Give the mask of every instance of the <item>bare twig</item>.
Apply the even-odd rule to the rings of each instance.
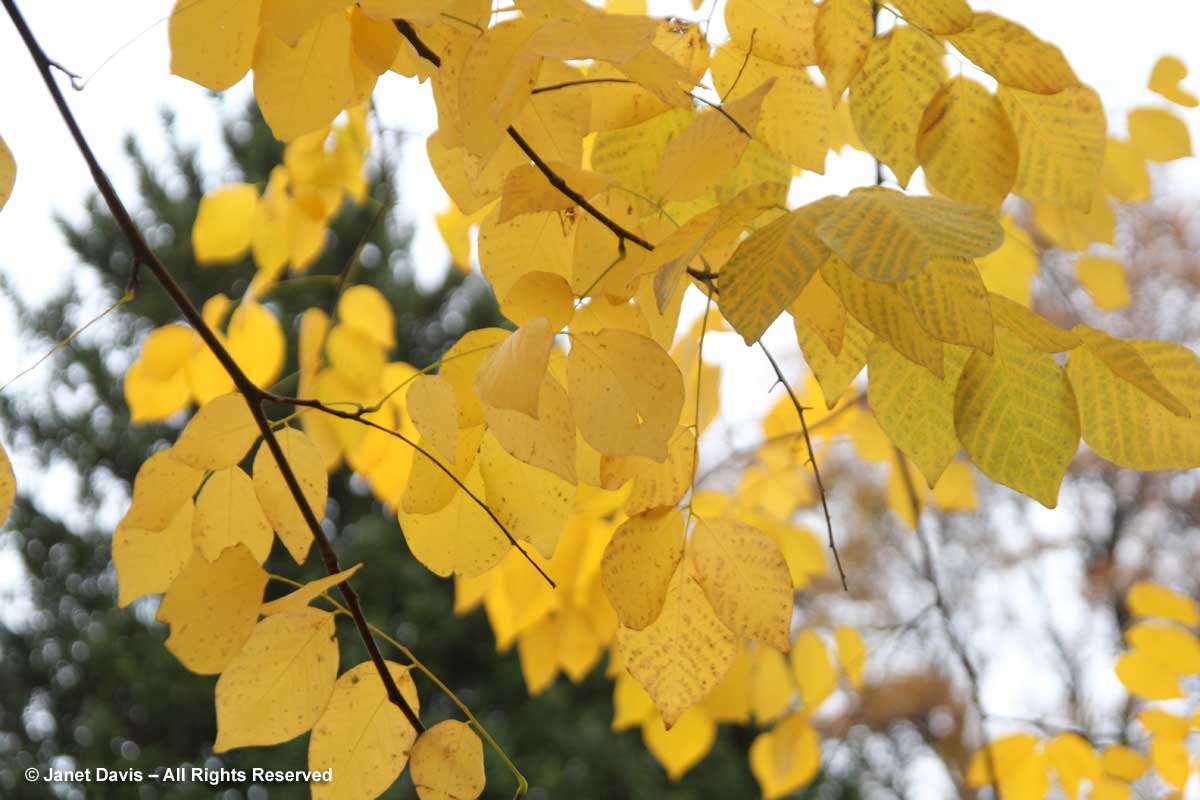
[[[895,467],[899,472],[902,484],[913,515],[913,525],[921,552],[922,571],[934,594],[934,602],[948,645],[956,657],[967,679],[971,702],[978,717],[978,733],[996,800],[1002,800],[995,756],[992,750],[986,727],[988,716],[982,703],[978,671],[966,650],[966,646],[954,631],[949,608],[942,590],[930,542],[921,524],[921,503],[903,454],[897,446],[893,445]]]
[[[146,242],[100,164],[53,78],[51,62],[32,33],[13,0],[0,0],[34,61],[51,97],[92,175],[94,182],[133,253],[134,268],[129,283],[136,285],[139,264],[149,270],[208,347],[244,398],[261,434],[318,546],[327,571],[331,576],[341,571],[335,551],[306,498],[263,409],[267,396],[242,370],[152,248]],[[358,596],[347,580],[339,588],[362,640],[385,687],[389,700],[399,708],[416,731],[421,734],[425,729],[416,712],[400,692],[386,664],[362,611]]]
[[[815,456],[809,430],[804,413],[805,409],[786,380],[778,363],[760,339],[758,345],[770,363],[777,377],[778,382],[783,385],[798,415],[807,449],[811,467],[816,481],[826,522],[828,538],[828,545],[833,554],[841,582],[844,591],[848,591],[848,582],[835,541],[826,492]]]

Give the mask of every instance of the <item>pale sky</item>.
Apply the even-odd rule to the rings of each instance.
[[[122,138],[132,130],[151,154],[163,152],[157,113],[164,104],[174,109],[185,137],[198,144],[211,167],[220,167],[214,107],[203,88],[168,74],[165,17],[173,4],[167,0],[53,0],[25,0],[19,4],[50,57],[86,77],[108,61],[82,92],[64,91],[99,158],[128,202],[138,198],[121,149]],[[46,296],[71,274],[72,258],[50,221],[52,211],[75,217],[92,181],[7,18],[0,18],[0,130],[19,163],[16,190],[0,216],[0,268],[31,301]],[[1200,2],[1186,0],[1006,0],[1002,2],[977,0],[973,7],[1001,12],[1061,47],[1081,78],[1099,91],[1107,106],[1114,134],[1123,135],[1125,110],[1142,105],[1166,107],[1166,101],[1144,88],[1152,66],[1161,54],[1177,54],[1195,70],[1184,86],[1200,94]],[[418,224],[414,260],[419,276],[431,281],[446,268],[447,257],[431,218],[446,202],[424,157],[424,138],[436,124],[428,87],[395,75],[381,80],[375,99],[386,126],[413,133],[404,146],[401,213]],[[774,380],[762,358],[747,358],[739,338],[722,335],[706,343],[706,355],[725,365],[727,384],[742,388],[725,390],[723,410],[731,423],[756,419],[777,396],[764,394]],[[797,191],[806,197],[844,191],[870,181],[874,170],[865,156],[831,157],[827,175],[802,177]],[[0,337],[11,344],[0,348],[0,384],[40,355],[24,346],[6,308],[0,305]],[[1156,187],[1195,197],[1200,191],[1200,162],[1192,159],[1155,172]],[[773,327],[767,338],[792,376],[801,373],[794,338],[787,323]],[[1028,710],[1027,696],[1016,697],[1009,686],[989,686],[984,700],[993,712],[1019,714]],[[703,20],[712,0],[695,13],[687,1],[652,3],[652,12]],[[1200,129],[1200,109],[1182,110],[1195,138]],[[238,99],[248,96],[248,80],[231,91]],[[1080,602],[1068,591],[1061,599],[1065,608]],[[723,41],[717,19],[710,38]],[[1027,663],[1002,666],[1022,672]],[[0,553],[0,577],[5,572]]]

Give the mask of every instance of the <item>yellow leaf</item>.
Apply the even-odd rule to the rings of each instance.
[[[905,358],[880,339],[872,343],[867,356],[869,374],[868,387],[869,402],[879,424],[892,440],[916,465],[930,486],[935,485],[960,448],[954,422],[954,398],[959,376],[971,352],[959,347],[947,348],[943,379]]]
[[[313,728],[308,750],[308,769],[316,772],[332,769],[332,782],[311,783],[313,800],[347,800],[378,797],[398,778],[408,762],[409,752],[416,738],[416,732],[401,710],[389,701],[386,690],[373,663],[366,661],[343,673],[335,684],[327,705]],[[419,697],[408,667],[389,661],[387,667],[402,695],[414,711],[419,711]]]
[[[684,521],[679,511],[673,508],[658,508],[631,517],[618,527],[606,547],[601,563],[601,584],[622,625],[634,630],[643,630],[657,620],[664,606],[668,589],[684,553]]]
[[[517,411],[537,419],[540,389],[546,370],[555,335],[547,318],[539,317],[527,322],[483,359],[476,374],[474,383],[479,399],[485,407]]]
[[[1138,108],[1130,111],[1128,115],[1129,132],[1131,143],[1150,161],[1165,162],[1191,156],[1193,152],[1189,131],[1185,122],[1171,111],[1151,108]]]
[[[1048,761],[1057,772],[1059,780],[1069,800],[1077,800],[1083,780],[1088,780],[1094,783],[1100,778],[1101,770],[1099,759],[1090,743],[1077,734],[1071,733],[1064,733],[1047,742],[1044,749]]]
[[[972,13],[965,0],[897,0],[896,5],[907,22],[920,29],[936,34],[953,34],[966,28],[972,23]]]
[[[903,356],[925,367],[939,377],[943,375],[943,345],[925,331],[916,315],[908,298],[896,284],[868,280],[849,268],[839,257],[832,256],[822,268],[821,275],[840,299],[849,313],[865,327],[887,342]],[[847,339],[839,359],[845,356],[851,328],[847,323]],[[865,345],[861,353],[865,357]],[[833,399],[827,395],[827,402]]]
[[[1147,361],[1143,359],[1135,342],[1116,338],[1101,330],[1080,324],[1071,330],[1080,338],[1083,348],[1100,358],[1110,370],[1120,378],[1134,385],[1176,416],[1187,418],[1191,416],[1189,408],[1158,379]]]
[[[1155,737],[1150,744],[1150,761],[1162,779],[1180,792],[1184,790],[1189,776],[1190,768],[1190,756],[1182,740]]]
[[[621,668],[614,680],[612,731],[619,732],[640,725],[646,721],[660,721],[652,699],[628,672]]]
[[[1096,193],[1097,182],[1103,165],[1107,123],[1100,99],[1094,90],[1085,86],[1068,88],[1052,95],[1044,95],[1002,85],[996,94],[1008,114],[1018,141],[1020,152],[1019,168],[1014,192],[1030,200],[1054,203],[1085,211],[1089,210]]]
[[[479,235],[479,259],[483,273],[492,284],[497,297],[506,297],[535,263],[539,271],[570,277],[573,261],[573,252],[578,226],[572,216],[555,212],[541,212],[522,215],[503,223],[498,222],[498,211],[486,217],[481,225]]]
[[[816,777],[821,764],[821,749],[819,737],[805,713],[795,713],[784,719],[771,730],[758,735],[750,747],[749,757],[751,769],[766,799],[771,800],[788,795],[805,786]]]
[[[1052,242],[1064,248],[1084,252],[1094,243],[1111,244],[1115,243],[1116,219],[1115,212],[1103,192],[1098,191],[1089,211],[1085,212],[1073,208],[1041,203],[1035,204],[1033,218],[1036,225]]]
[[[1189,734],[1191,725],[1187,718],[1174,715],[1159,709],[1147,708],[1138,713],[1137,718],[1140,724],[1155,737],[1166,739],[1175,739],[1184,740]]]
[[[846,626],[838,626],[835,630],[835,640],[839,663],[850,684],[856,689],[861,689],[864,681],[864,673],[867,656],[866,646],[861,636],[856,629]]]
[[[251,301],[245,301],[233,312],[227,332],[227,346],[234,359],[254,384],[263,387],[269,387],[277,380],[282,370],[286,354],[286,340],[281,326],[275,315],[259,304]]]
[[[985,255],[999,248],[1003,240],[1003,230],[993,214],[979,208],[939,198],[910,196],[894,190],[875,187],[856,190],[839,203],[829,206],[817,232],[851,269],[868,279],[881,282],[897,282],[918,274],[935,258],[967,259]]]
[[[1141,622],[1128,629],[1125,633],[1125,639],[1134,650],[1144,653],[1158,661],[1178,674],[1189,675],[1200,673],[1200,643],[1192,633],[1169,623],[1151,622]]]
[[[12,193],[15,185],[17,170],[17,166],[12,152],[0,136],[0,210],[4,207]]]
[[[1110,745],[1100,754],[1102,768],[1110,775],[1129,781],[1135,780],[1145,772],[1148,766],[1148,762],[1145,756],[1130,747],[1123,745]]]
[[[976,495],[974,470],[966,461],[953,461],[948,466],[934,486],[933,491],[936,504],[944,511],[971,511],[978,509],[978,500]]]
[[[260,38],[254,61],[254,92],[264,117],[277,139],[287,142],[327,125],[342,109],[355,104],[356,87],[351,67],[351,25],[345,12],[338,11],[321,18],[293,47],[266,31]]]
[[[521,412],[488,407],[484,409],[488,429],[506,450],[519,460],[552,472],[570,483],[576,483],[576,430],[567,393],[551,375],[547,374],[542,380],[538,403],[538,417],[534,419]]]
[[[968,358],[956,391],[954,416],[957,433],[972,461],[992,479],[1036,499],[1050,509],[1057,505],[1058,487],[1079,443],[1080,423],[1076,398],[1065,373],[1051,355],[1035,350],[1017,336],[999,327],[996,331],[996,350],[992,356],[976,351]]]
[[[381,75],[391,67],[400,51],[402,38],[390,19],[382,20],[374,19],[363,11],[362,6],[355,6],[352,10],[351,18],[353,50],[356,58],[376,75]]]
[[[346,581],[362,567],[361,562],[337,573],[307,583],[293,591],[273,601],[264,604],[261,610],[262,616],[269,616],[274,614],[295,612],[307,606],[312,600]]]
[[[303,562],[313,542],[313,532],[284,478],[273,454],[264,442],[257,452],[253,466],[253,480],[255,493],[267,518],[292,557],[298,564]],[[324,518],[328,491],[328,479],[323,459],[317,446],[299,429],[285,428],[276,433],[276,438],[309,507],[318,522]]]
[[[410,756],[410,773],[420,800],[473,800],[482,793],[486,780],[481,742],[469,725],[455,720],[445,720],[430,728],[418,737]]]
[[[177,0],[171,14],[168,29],[171,51],[171,72],[215,91],[223,91],[239,81],[250,68],[259,34],[260,0]]]
[[[1041,94],[1051,94],[1079,85],[1079,80],[1057,46],[1040,39],[1023,26],[996,14],[982,12],[974,14],[969,27],[949,37],[952,45],[1003,85]]]
[[[815,29],[815,45],[818,64],[825,79],[831,97],[839,98],[857,75],[866,61],[874,33],[874,18],[871,3],[867,0],[827,0],[819,6]]]
[[[775,319],[802,291],[828,258],[829,248],[817,233],[817,226],[841,200],[829,197],[787,213],[755,231],[741,243],[727,263],[721,268],[719,304],[723,315],[748,344],[757,341]]]
[[[575,485],[550,472],[520,461],[507,452],[492,435],[485,435],[479,453],[479,465],[486,491],[486,503],[516,538],[530,542],[544,557],[549,558],[554,554],[560,532],[573,511],[576,491]]]
[[[1038,739],[1031,734],[1015,734],[992,740],[987,747],[976,752],[971,759],[966,778],[969,786],[979,788],[998,782],[1002,796],[1024,798],[1044,798],[1049,790],[1049,781],[1046,771],[1045,757],[1040,751]]]
[[[454,388],[458,401],[459,428],[469,428],[484,423],[484,410],[475,390],[475,377],[480,365],[494,347],[512,335],[507,331],[497,328],[484,328],[466,333],[442,355],[439,374],[451,383]]]
[[[717,685],[733,663],[739,648],[737,638],[718,618],[688,564],[684,561],[673,577],[660,615],[654,623],[639,632],[622,626],[617,633],[617,645],[627,668],[653,699],[668,728],[674,725],[688,708],[699,702]]]
[[[632,487],[624,507],[625,513],[631,516],[661,506],[672,506],[684,496],[691,487],[695,471],[696,437],[688,427],[680,426],[668,444],[668,458],[661,463],[639,456],[602,456],[600,467],[602,488],[616,490],[632,480]]]
[[[764,100],[775,85],[775,80],[768,79],[748,94],[723,104],[720,109],[710,109],[699,114],[690,125],[669,143],[663,154],[654,179],[657,195],[667,201],[690,200],[712,188],[724,178],[739,162],[757,128]]]
[[[525,274],[514,283],[509,291],[498,299],[501,312],[512,321],[522,326],[539,317],[548,319],[552,330],[562,330],[571,320],[574,313],[574,297],[569,283],[562,275],[543,271],[533,271]]]
[[[457,402],[453,386],[442,376],[418,375],[409,385],[404,395],[407,411],[425,443],[430,444],[445,460],[453,460],[456,456],[458,432],[458,419]]]
[[[1138,582],[1131,587],[1126,597],[1126,604],[1132,614],[1139,617],[1153,617],[1173,620],[1191,628],[1200,623],[1200,609],[1192,598],[1163,586],[1145,582]]]
[[[193,534],[196,547],[210,562],[216,560],[224,550],[240,543],[245,545],[257,562],[263,563],[269,555],[274,538],[270,525],[255,496],[255,487],[249,476],[237,465],[213,472],[204,485],[196,502]]]
[[[1151,190],[1149,174],[1145,158],[1137,147],[1129,142],[1108,138],[1102,170],[1102,180],[1105,190],[1122,203],[1139,203],[1149,199]]]
[[[715,721],[742,724],[749,724],[751,718],[749,705],[750,687],[750,666],[746,648],[739,647],[733,664],[722,679],[704,699],[702,704],[704,708]],[[656,714],[652,703],[647,694],[646,702],[650,704],[651,713]]]
[[[989,298],[992,312],[996,324],[1015,334],[1031,346],[1046,353],[1056,353],[1071,350],[1080,344],[1080,339],[1074,332],[1066,331],[1054,325],[1029,308],[1002,295],[992,293]]]
[[[389,302],[378,289],[366,284],[359,284],[347,288],[338,299],[337,308],[337,316],[340,323],[363,334],[383,349],[390,350],[395,347],[395,324],[394,313]]]
[[[216,470],[230,466],[240,461],[260,434],[259,428],[252,415],[246,400],[240,393],[235,392],[220,396],[203,405],[188,423],[172,450],[173,457],[197,469]]]
[[[559,671],[558,653],[561,625],[559,616],[551,616],[534,625],[523,630],[518,636],[517,643],[522,675],[526,685],[527,692],[532,696],[538,695],[551,686]]]
[[[190,390],[187,371],[187,363],[195,348],[192,331],[180,325],[166,325],[152,331],[145,341],[138,359],[131,365],[125,375],[123,388],[131,419],[135,423],[164,420],[187,406],[190,400]]]
[[[1181,60],[1174,56],[1164,55],[1154,65],[1148,85],[1150,89],[1176,104],[1186,107],[1193,108],[1200,104],[1200,100],[1194,95],[1182,88],[1179,84],[1188,74],[1187,68]]]
[[[935,339],[948,344],[958,344],[988,353],[993,351],[994,328],[988,293],[975,263],[971,259],[939,258],[930,261],[923,272],[898,284],[901,291],[909,300],[920,323]]]
[[[224,551],[216,562],[210,562],[197,550],[168,588],[157,612],[157,619],[172,626],[165,646],[190,670],[200,674],[221,673],[240,650],[253,631],[262,602],[262,594],[269,578],[243,544]]]
[[[296,46],[303,35],[324,17],[337,11],[345,9],[349,3],[344,0],[262,0],[262,9],[260,20],[263,27],[292,47]]]
[[[827,646],[818,634],[811,630],[804,630],[796,638],[792,646],[791,656],[792,668],[804,707],[808,713],[815,713],[819,707],[837,687],[837,676]]]
[[[336,681],[339,657],[333,614],[305,607],[295,612],[270,616],[258,624],[244,646],[223,671],[216,686],[217,737],[213,747],[217,753],[240,747],[277,744],[291,739],[309,730],[316,722],[328,703]]]
[[[123,608],[141,596],[165,592],[190,559],[194,550],[192,540],[193,504],[189,498],[176,508],[175,513],[162,530],[149,530],[130,525],[127,517],[117,527],[112,539],[112,556],[118,579],[118,605]],[[0,523],[7,511],[0,496]],[[9,472],[9,487],[13,483]],[[1,491],[4,480],[0,479]]]
[[[543,171],[533,164],[524,164],[511,171],[504,181],[497,222],[504,223],[517,216],[539,212],[562,211],[575,207],[575,202],[550,183]],[[611,178],[560,162],[549,162],[548,166],[572,189],[585,198],[589,198],[605,190],[611,183]]]
[[[752,51],[757,55],[776,63],[796,67],[805,67],[817,64],[817,52],[814,39],[818,8],[812,0],[732,0],[725,6],[725,19],[732,41],[744,52]]]
[[[1078,397],[1080,418],[1085,441],[1101,456],[1114,463],[1136,469],[1187,469],[1200,464],[1200,360],[1187,348],[1165,342],[1114,340],[1106,346],[1120,348],[1106,357],[1103,348],[1094,344],[1073,350],[1067,362],[1067,373]]]
[[[1007,114],[997,98],[977,82],[959,76],[943,84],[924,111],[918,134],[917,153],[930,187],[951,199],[996,210],[1015,184],[1019,160],[1018,143]]]
[[[231,183],[204,195],[200,202],[192,230],[192,245],[196,260],[202,264],[235,261],[243,257],[250,247],[253,230],[254,214],[258,201],[258,190],[253,184]]]
[[[459,490],[454,478],[465,479],[475,464],[477,452],[485,432],[483,425],[467,429],[460,429],[457,439],[456,458],[451,460],[439,457],[422,443],[423,451],[414,454],[412,466],[401,504],[401,510],[407,513],[428,514],[444,509]]]
[[[133,528],[151,531],[162,530],[174,519],[181,506],[189,501],[199,487],[204,476],[203,470],[197,469],[173,457],[171,448],[154,453],[139,468],[134,480],[131,506],[120,524]]]
[[[607,329],[594,333],[573,333],[568,360],[568,389],[576,423],[584,439],[604,455],[640,455],[660,462],[667,457],[669,440],[676,428],[684,397],[684,385],[679,369],[660,345],[645,336],[617,329]]]
[[[707,711],[702,706],[694,706],[686,711],[669,730],[660,718],[656,716],[642,723],[643,738],[652,755],[665,769],[670,780],[675,782],[706,756],[715,742],[717,726]]]
[[[758,725],[766,725],[780,716],[790,707],[794,691],[794,686],[791,671],[786,657],[779,651],[771,647],[756,646],[753,650],[750,659],[749,689],[751,710]]]
[[[999,249],[978,259],[976,263],[979,268],[984,283],[990,292],[1002,295],[1024,306],[1031,305],[1031,289],[1032,279],[1040,270],[1039,255],[1028,232],[1017,224],[1011,215],[1004,215],[1000,221],[1005,234],[1004,241]]]
[[[1132,695],[1151,701],[1176,699],[1183,697],[1178,674],[1148,654],[1137,650],[1131,650],[1123,654],[1116,663],[1115,672],[1120,681]]]
[[[874,338],[873,334],[853,317],[845,315],[840,351],[834,356],[816,328],[797,316],[794,321],[796,335],[807,365],[817,379],[828,408],[833,408],[847,388],[866,364],[868,351]]]
[[[732,519],[700,520],[694,529],[690,543],[696,577],[718,617],[732,632],[786,652],[789,646],[789,634],[792,611],[792,583],[786,560],[775,541],[758,529]]]
[[[483,509],[461,489],[456,489],[448,503],[440,510],[427,514],[410,514],[400,510],[399,518],[403,534],[414,556],[435,574],[446,576],[454,573],[470,577],[480,575],[498,563],[510,549],[510,542]],[[483,480],[478,469],[474,468],[463,482],[481,502],[485,493]]]
[[[725,101],[746,96],[772,78],[776,81],[763,101],[757,128],[751,130],[756,140],[777,156],[803,169],[823,173],[827,153],[832,112],[830,96],[824,88],[816,85],[804,69],[784,66],[739,50],[733,43],[727,43],[717,50],[711,65],[714,86]]]
[[[591,153],[591,169],[611,177],[617,185],[647,197],[656,195],[655,178],[659,163],[670,142],[684,130],[695,116],[690,110],[672,109],[656,115],[645,121],[615,130],[601,132],[595,138]]]
[[[940,42],[907,26],[898,26],[888,33],[875,39],[862,69],[851,84],[849,109],[856,131],[869,152],[891,168],[902,186],[906,186],[918,164],[917,141],[923,113],[945,78],[944,49]]]

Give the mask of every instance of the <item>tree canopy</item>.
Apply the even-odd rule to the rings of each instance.
[[[1188,127],[1171,107],[1195,107],[1182,61],[1164,56],[1148,81],[1161,100],[1128,111],[1126,138],[1113,136],[1100,94],[1083,84],[1060,49],[1017,22],[957,0],[728,0],[718,3],[729,39],[710,42],[708,21],[650,17],[639,3],[523,0],[501,10],[482,0],[177,0],[168,24],[173,73],[219,92],[252,75],[254,98],[280,149],[260,173],[206,191],[172,247],[147,236],[107,178],[56,83],[56,68],[12,0],[3,0],[79,149],[128,252],[124,304],[161,289],[167,299],[122,376],[130,422],[159,432],[122,455],[136,459],[126,512],[111,538],[119,605],[150,609],[169,630],[164,646],[189,672],[216,677],[214,754],[308,738],[304,781],[316,797],[379,797],[405,772],[422,800],[476,797],[499,782],[523,797],[531,781],[484,719],[400,634],[370,616],[363,576],[380,567],[354,550],[354,524],[331,499],[331,481],[348,480],[398,518],[391,540],[433,575],[453,579],[457,614],[483,607],[499,651],[515,648],[528,692],[542,693],[562,674],[578,683],[600,668],[613,683],[614,730],[635,728],[673,780],[705,758],[722,723],[752,727],[747,764],[765,798],[810,788],[826,763],[822,741],[850,738],[830,720],[873,699],[870,615],[852,613],[878,575],[845,524],[892,514],[909,527],[930,602],[896,632],[931,614],[961,686],[934,690],[957,736],[939,755],[960,792],[989,787],[997,798],[1067,796],[1128,797],[1138,781],[1183,791],[1192,773],[1187,678],[1200,673],[1196,590],[1148,569],[1119,586],[1121,650],[1109,666],[1130,697],[1118,737],[1044,718],[993,736],[974,652],[953,622],[958,599],[938,577],[951,518],[979,506],[975,474],[1054,509],[1073,463],[1148,472],[1200,467],[1200,365],[1192,339],[1158,340],[1037,307],[1032,286],[1043,260],[1067,260],[1097,309],[1128,306],[1131,281],[1120,259],[1118,210],[1151,199],[1151,163],[1191,156]],[[436,220],[456,265],[480,268],[508,325],[467,329],[442,351],[400,323],[402,297],[358,268],[392,198],[385,192],[320,300],[308,288],[342,209],[369,206],[372,92],[385,72],[428,83],[438,114],[426,155],[451,204]],[[730,452],[713,425],[736,392],[706,349],[715,337],[738,337],[784,388],[750,450]],[[845,147],[866,151],[878,164],[872,184],[803,204],[789,202],[793,182]],[[883,510],[850,499],[836,518],[830,506],[874,465],[887,471]],[[786,315],[810,375],[792,379],[765,334]],[[0,202],[10,194],[17,168],[0,146]],[[0,516],[12,505],[14,479],[5,459],[0,478]],[[423,686],[435,689],[447,714],[422,710]],[[848,613],[814,612],[841,599]]]

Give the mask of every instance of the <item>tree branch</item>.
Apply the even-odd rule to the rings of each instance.
[[[834,556],[843,590],[848,592],[848,584],[834,537],[831,518],[826,493],[815,456],[804,412],[804,408],[787,382],[780,367],[760,339],[757,343],[770,363],[779,381],[784,387],[798,415],[812,468],[817,485],[825,518],[828,536],[828,545]]]
[[[996,761],[986,729],[988,716],[982,703],[978,672],[967,651],[965,645],[953,630],[949,608],[942,591],[931,546],[920,521],[921,503],[903,454],[897,446],[893,445],[895,468],[899,471],[902,484],[913,514],[913,525],[920,549],[924,576],[934,592],[934,601],[948,645],[956,657],[967,678],[971,700],[979,719],[978,732],[996,800],[1002,800]]]
[[[53,65],[32,33],[13,0],[0,0],[29,52],[63,121],[69,130],[78,150],[87,164],[95,184],[133,252],[134,267],[130,279],[131,285],[136,285],[139,265],[148,268],[184,317],[203,340],[244,398],[266,444],[272,455],[318,546],[327,571],[331,576],[341,571],[336,554],[329,539],[309,504],[262,408],[269,395],[248,378],[219,340],[190,299],[143,237],[100,164],[53,78]],[[416,712],[401,693],[388,669],[363,613],[357,594],[346,580],[338,586],[362,640],[385,687],[389,700],[399,708],[416,731],[421,734],[425,729]]]

